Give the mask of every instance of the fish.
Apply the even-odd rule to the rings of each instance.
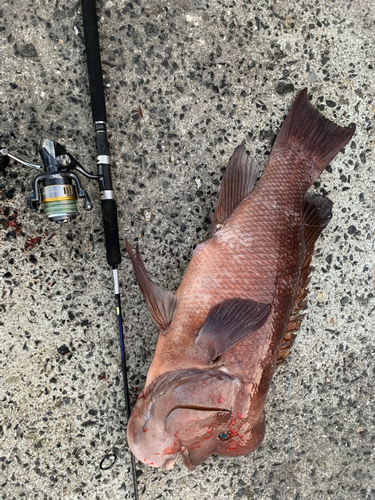
[[[266,169],[258,181],[259,168],[255,160],[248,158],[244,144],[236,148],[223,175],[216,208],[212,219],[211,238],[198,244],[176,293],[163,289],[150,279],[141,257],[138,242],[135,254],[127,240],[125,244],[150,315],[160,332],[153,359],[148,372],[144,390],[140,393],[128,423],[127,438],[130,449],[141,462],[150,466],[171,469],[180,454],[188,470],[192,470],[214,454],[227,457],[235,457],[249,454],[259,447],[265,436],[265,401],[276,367],[287,359],[303,317],[312,267],[311,262],[315,242],[332,217],[332,203],[327,197],[306,193],[329,163],[354,135],[355,126],[341,127],[326,118],[310,103],[306,88],[299,93],[276,138]]]

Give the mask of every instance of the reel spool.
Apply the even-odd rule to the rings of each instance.
[[[60,171],[70,166],[71,162],[69,157],[59,143],[55,144],[49,140],[45,140],[42,148],[39,152],[41,156],[46,172],[52,172],[46,179],[41,176],[35,180],[42,183],[42,202],[44,206],[44,213],[48,218],[57,222],[66,222],[71,219],[75,218],[78,214],[77,201],[77,193],[70,177],[62,176]],[[33,200],[35,207],[35,200]]]
[[[8,165],[10,158],[24,165],[41,171],[42,173],[36,176],[33,182],[33,191],[30,196],[30,207],[31,211],[37,211],[39,205],[42,204],[44,208],[44,212],[47,218],[59,224],[70,221],[78,215],[78,209],[77,202],[78,198],[84,198],[84,209],[88,211],[92,210],[92,203],[86,191],[82,186],[78,176],[72,170],[76,170],[86,177],[101,181],[102,176],[91,174],[84,169],[73,156],[68,153],[63,145],[45,138],[39,151],[44,167],[26,162],[12,155],[5,149],[0,149],[0,171],[4,171]]]

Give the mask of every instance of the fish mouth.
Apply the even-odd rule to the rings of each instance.
[[[175,455],[170,458],[168,458],[162,467],[165,470],[171,470],[173,467],[179,456],[180,453],[181,455],[184,463],[188,470],[192,471],[199,465],[204,462],[207,457],[199,461],[199,463],[195,463],[192,459],[188,448],[187,448],[183,446],[175,453]]]
[[[179,404],[172,407],[165,419],[165,423],[167,431],[170,435],[178,436],[180,441],[180,446],[178,451],[181,453],[185,466],[190,470],[194,470],[199,465],[205,461],[211,453],[211,447],[207,452],[198,451],[201,447],[200,440],[204,441],[209,440],[215,435],[211,433],[214,425],[219,423],[217,419],[228,421],[232,412],[228,409],[221,407],[201,405],[185,405]],[[191,422],[197,422],[201,419],[205,420],[209,419],[209,423],[204,423],[200,430],[202,430],[209,426],[205,432],[199,434],[198,440],[191,439],[192,433],[188,431]],[[181,433],[176,429],[175,424],[180,426],[185,417],[191,411],[195,413],[190,418],[190,423],[185,422],[184,429]],[[164,468],[168,469],[172,467],[177,457],[173,457],[173,461],[168,459]],[[168,422],[171,416],[172,422]],[[182,409],[183,414],[179,413]],[[173,423],[173,417],[176,422]]]
[[[180,449],[178,452],[176,452],[174,456],[168,459],[167,459],[162,468],[165,470],[169,470],[172,469],[178,457]]]
[[[185,465],[188,469],[189,470],[194,470],[197,466],[198,464],[196,465],[191,462],[190,454],[188,449],[186,449],[183,451],[180,450]]]
[[[190,452],[187,448],[183,450],[182,449],[180,450],[184,463],[184,464],[188,470],[193,471],[197,467],[203,463],[211,454],[212,453],[207,453],[207,455],[202,456],[198,461],[195,457],[195,459],[192,458],[192,454]]]

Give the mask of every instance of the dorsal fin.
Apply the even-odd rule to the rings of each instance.
[[[249,158],[243,145],[239,145],[235,150],[229,161],[228,165],[223,177],[216,208],[212,221],[212,236],[221,227],[233,211],[252,190],[259,174],[259,168],[255,160]]]
[[[330,221],[332,216],[332,202],[328,198],[318,195],[314,195],[305,197],[303,211],[305,251],[305,256],[301,271],[300,286],[296,295],[295,304],[286,329],[276,365],[282,364],[289,355],[304,315],[301,311],[306,308],[307,301],[308,287],[310,280],[310,275],[312,270],[311,261],[315,243],[320,234]]]
[[[165,290],[157,285],[149,278],[143,262],[140,255],[138,242],[136,249],[136,256],[133,252],[128,241],[125,239],[125,246],[132,262],[138,284],[145,299],[149,313],[153,321],[163,333],[166,333],[169,326],[172,321],[177,303],[177,297],[169,291]]]

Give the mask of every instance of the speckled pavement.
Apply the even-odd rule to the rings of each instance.
[[[371,0],[312,2],[220,0],[204,3],[197,0],[110,2],[99,2],[99,23],[121,240],[140,241],[142,255],[154,280],[173,291],[177,288],[196,244],[209,237],[209,225],[222,173],[235,147],[243,143],[264,169],[275,136],[296,94],[307,85],[313,102],[327,117],[342,125],[357,123],[357,134],[321,176],[312,191],[328,195],[334,201],[334,217],[317,244],[307,313],[290,362],[277,369],[267,401],[267,435],[261,447],[250,456],[231,459],[214,457],[190,473],[179,460],[172,471],[155,470],[138,463],[139,499],[375,500],[375,496],[374,223],[375,12]],[[95,205],[92,213],[81,211],[77,221],[59,228],[27,207],[34,171],[13,163],[0,178],[0,330],[1,416],[0,439],[0,499],[61,499],[120,500],[133,498],[111,270],[106,265],[98,189],[94,181],[82,180]],[[86,68],[80,3],[60,0],[3,0],[0,5],[0,145],[29,161],[39,162],[37,151],[45,137],[60,141],[88,170],[95,171],[95,149]],[[124,250],[120,273],[131,395],[142,389],[158,335],[148,316]],[[114,450],[119,457],[112,470],[100,471],[99,464],[106,452]]]

